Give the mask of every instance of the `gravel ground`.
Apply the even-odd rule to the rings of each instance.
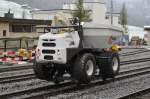
[[[150,93],[149,93],[142,95],[142,94],[137,96],[128,98],[129,99],[150,99]]]
[[[146,75],[138,76],[134,78],[130,78],[119,81],[112,82],[107,84],[102,85],[93,87],[91,88],[86,89],[86,88],[79,91],[70,92],[61,94],[53,97],[45,97],[45,99],[51,99],[55,98],[60,99],[117,99],[121,97],[125,96],[129,94],[134,93],[140,90],[144,90],[145,89],[150,88],[150,74],[148,75]]]
[[[52,83],[48,83],[48,82],[37,79],[32,79],[28,80],[19,82],[12,83],[0,84],[0,95],[6,94],[7,93],[18,92],[24,90],[26,90],[39,87],[43,86],[52,85]]]

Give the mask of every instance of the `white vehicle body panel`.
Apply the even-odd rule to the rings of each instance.
[[[67,58],[66,54],[67,56],[66,49],[69,48],[78,48],[80,39],[78,35],[77,31],[74,31],[70,33],[55,34],[51,33],[47,33],[39,37],[38,45],[36,51],[36,61],[39,62],[52,62],[56,63],[65,64],[67,62]],[[52,50],[56,52],[54,53],[45,53],[41,52],[44,50],[50,50],[48,51]],[[43,43],[49,43],[47,44],[52,43],[56,45],[54,46],[43,46]],[[47,59],[43,58],[46,56],[50,56],[53,58],[51,59]]]

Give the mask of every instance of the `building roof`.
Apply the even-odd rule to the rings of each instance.
[[[71,9],[51,9],[41,10],[37,9],[39,10],[31,10],[34,11],[71,11]]]
[[[31,38],[31,40],[36,39],[38,39],[38,37],[30,37],[26,36],[22,37],[14,37],[10,36],[12,37],[0,37],[0,40],[13,41],[21,40],[26,39],[30,40]]]
[[[144,26],[144,30],[146,30],[150,31],[150,26]]]
[[[114,12],[111,14],[115,15],[120,15],[120,13]],[[106,12],[106,14],[110,14],[112,13],[110,12]]]
[[[56,12],[57,11],[70,12],[74,10],[68,9],[48,9],[46,10],[33,10],[29,12],[34,13],[39,13],[44,12],[42,13],[49,12],[53,12],[51,11]]]
[[[16,19],[12,18],[0,17],[0,22],[4,22],[15,23],[27,24],[31,24],[35,25],[33,24],[38,25],[51,25],[52,21],[50,20],[37,20],[33,19],[35,20],[31,19]]]
[[[120,13],[115,13],[107,12],[106,15],[111,16],[111,14],[114,16],[120,17]]]

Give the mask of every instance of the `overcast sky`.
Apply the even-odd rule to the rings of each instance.
[[[144,27],[142,26],[146,25],[150,25],[150,5],[149,7],[150,3],[150,0],[113,0],[114,4],[114,11],[118,13],[119,11],[120,13],[121,8],[123,3],[125,3],[127,8],[128,14],[128,24],[138,26]],[[33,8],[44,9],[48,10],[49,9],[61,9],[63,3],[67,3],[72,1],[74,0],[9,0],[7,1],[11,1],[21,4],[27,4]],[[110,0],[105,0],[107,4],[108,12],[109,10],[110,4]]]

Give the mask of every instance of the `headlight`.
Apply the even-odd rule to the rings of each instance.
[[[60,50],[57,50],[57,55],[61,55],[61,54]]]

